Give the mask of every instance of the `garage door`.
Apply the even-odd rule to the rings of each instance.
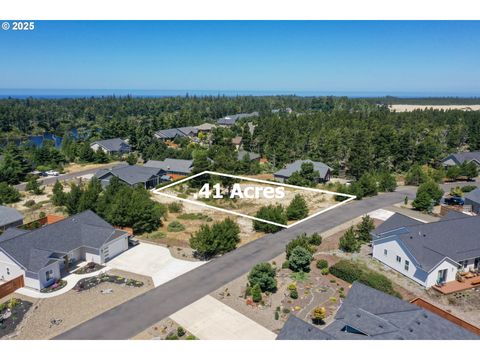
[[[116,240],[110,243],[104,248],[103,253],[103,257],[105,262],[119,254],[128,249],[128,241],[126,237],[124,237]]]

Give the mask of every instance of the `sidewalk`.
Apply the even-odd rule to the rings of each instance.
[[[67,281],[67,285],[60,290],[49,293],[43,293],[37,290],[31,288],[25,287],[19,289],[14,292],[20,294],[34,298],[42,299],[45,298],[50,298],[58,296],[63,294],[71,290],[77,284],[79,280],[86,278],[95,276],[111,269],[109,267],[105,267],[97,271],[86,274],[80,274],[82,275],[72,273],[62,278],[63,280]]]

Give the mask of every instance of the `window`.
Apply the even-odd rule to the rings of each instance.
[[[46,272],[46,279],[47,281],[52,279],[53,277],[53,270],[51,269],[47,271]]]
[[[400,256],[396,256],[396,261],[399,263],[401,263],[401,257]]]
[[[405,260],[404,270],[405,269],[407,272],[409,269],[409,261]]]
[[[384,249],[384,254],[386,257],[388,253],[387,249]]]
[[[6,271],[7,275],[10,275],[10,270],[7,266]]]

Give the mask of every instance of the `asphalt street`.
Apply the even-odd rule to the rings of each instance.
[[[371,211],[396,203],[402,202],[406,195],[410,198],[414,198],[415,189],[411,187],[403,187],[392,193],[387,193],[357,201],[352,202],[334,209],[288,229],[260,238],[225,255],[214,259],[208,263],[168,282],[112,309],[103,313],[56,337],[56,339],[128,339],[168,316],[208,294],[247,272],[257,263],[268,261],[285,251],[286,244],[293,238],[302,233],[324,232],[332,228]]]

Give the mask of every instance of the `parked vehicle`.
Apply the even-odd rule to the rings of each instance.
[[[132,237],[130,239],[129,237],[128,243],[129,247],[133,247],[139,244],[140,242],[136,239]]]
[[[461,197],[455,196],[451,196],[453,197],[446,198],[444,199],[444,203],[447,205],[464,205],[464,199]]]
[[[59,172],[58,171],[50,170],[48,171],[47,171],[44,173],[48,176],[59,176]]]

